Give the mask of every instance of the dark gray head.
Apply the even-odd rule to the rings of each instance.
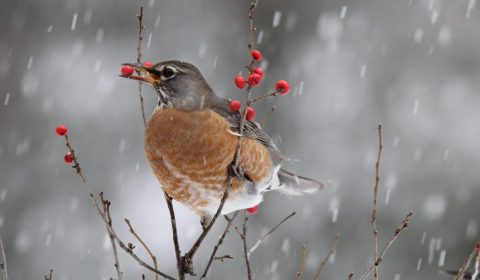
[[[212,105],[218,98],[214,93],[197,68],[192,64],[175,60],[159,62],[151,67],[147,67],[137,64],[131,64],[125,63],[124,65],[132,66],[135,70],[140,71],[141,75],[122,75],[122,77],[138,80],[151,84],[156,91],[159,98],[159,106],[164,106],[176,108],[182,110],[197,110]]]

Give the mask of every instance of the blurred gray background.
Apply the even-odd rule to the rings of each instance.
[[[480,11],[474,0],[312,0],[286,1],[260,0],[256,15],[258,49],[264,51],[266,76],[257,93],[263,93],[272,88],[277,79],[287,79],[293,86],[292,94],[272,99],[257,107],[259,118],[274,104],[279,106],[266,127],[288,157],[295,159],[287,168],[327,182],[329,187],[313,196],[292,198],[273,193],[267,194],[258,214],[251,218],[248,237],[251,246],[260,235],[292,211],[298,214],[269,238],[250,258],[256,279],[293,279],[300,264],[302,243],[308,247],[305,280],[312,276],[337,232],[342,234],[333,260],[323,272],[323,279],[345,279],[351,270],[358,276],[373,262],[370,218],[372,203],[378,122],[384,124],[384,148],[378,222],[382,247],[409,209],[415,212],[410,226],[388,253],[380,269],[381,279],[442,279],[437,270],[458,268],[479,237],[480,189],[479,163],[480,122]],[[114,225],[124,240],[134,242],[122,220],[128,218],[158,257],[161,270],[176,275],[170,225],[161,190],[145,160],[143,149],[143,134],[136,83],[117,77],[121,63],[136,61],[136,15],[140,4],[145,4],[144,60],[180,59],[196,64],[219,95],[239,99],[243,93],[234,87],[232,80],[247,60],[247,1],[195,0],[98,1],[92,0],[0,0],[0,231],[5,244],[11,280],[40,279],[53,267],[55,280],[115,278],[111,250],[105,229],[71,168],[62,161],[66,148],[53,131],[60,122],[67,125],[86,176],[97,192],[104,191],[111,200]],[[230,253],[236,260],[214,264],[210,279],[246,279],[239,237],[233,231],[219,253]],[[197,217],[176,203],[181,248],[186,251],[200,231]],[[127,279],[140,279],[143,272],[149,280],[154,277],[121,251],[121,262]],[[199,272],[223,227],[218,225],[194,260]],[[144,87],[148,115],[152,112],[156,102],[152,89]],[[136,252],[147,258],[139,246]]]

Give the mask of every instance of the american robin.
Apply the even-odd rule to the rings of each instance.
[[[124,77],[145,82],[153,86],[158,94],[158,104],[145,130],[145,146],[146,156],[155,175],[167,194],[199,215],[205,223],[216,213],[223,195],[238,141],[241,116],[240,112],[232,112],[229,106],[229,100],[217,96],[210,87],[200,72],[194,65],[184,62],[172,60],[158,63],[152,66],[124,63],[141,72],[141,75],[122,75]],[[241,144],[239,165],[240,171],[234,173],[242,175],[234,177],[229,195],[221,214],[227,214],[237,210],[253,207],[261,202],[266,191],[277,190],[290,194],[310,193],[321,188],[323,183],[282,170],[281,166],[286,159],[258,123],[246,120]]]

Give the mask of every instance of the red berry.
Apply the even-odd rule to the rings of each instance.
[[[241,107],[241,103],[237,100],[232,100],[229,105],[229,109],[230,108],[232,112],[237,112],[239,111]]]
[[[254,108],[253,107],[249,107],[247,108],[246,119],[249,121],[253,121],[254,117],[255,117],[255,113],[256,113]]]
[[[251,86],[255,86],[259,84],[260,84],[261,80],[261,76],[259,74],[253,73],[248,76],[248,81]]]
[[[264,72],[262,68],[258,67],[257,67],[253,69],[253,73],[255,73],[259,75],[260,75],[261,78],[263,78],[264,74]]]
[[[480,241],[479,241],[476,246],[477,251],[480,255]]]
[[[149,68],[155,65],[153,64],[155,63],[149,62],[151,61],[147,61],[143,63],[143,67],[145,67]]]
[[[134,68],[131,66],[127,65],[123,65],[121,69],[122,76],[123,75],[127,75],[125,76],[132,75],[134,72]]]
[[[56,127],[56,132],[58,136],[62,136],[66,135],[68,131],[67,127],[63,125],[60,125]]]
[[[275,85],[275,89],[278,91],[280,91],[280,95],[287,95],[290,90],[290,86],[288,82],[284,80],[279,80]]]
[[[67,153],[64,157],[64,161],[67,163],[72,163],[73,159],[73,155],[71,153]]]
[[[245,87],[246,83],[246,81],[244,77],[240,75],[237,75],[234,80],[235,84],[238,87],[236,88],[243,89]]]
[[[257,50],[253,50],[251,53],[252,58],[257,61],[261,60],[262,58],[262,54],[261,52]]]
[[[253,215],[254,215],[258,212],[259,208],[259,204],[255,206],[250,208],[246,208],[248,209],[246,210],[248,214]]]

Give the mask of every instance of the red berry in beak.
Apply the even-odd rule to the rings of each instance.
[[[280,95],[287,95],[290,90],[290,86],[288,82],[284,80],[278,80],[275,86],[275,90],[280,91]]]
[[[260,84],[261,80],[261,76],[258,74],[254,73],[250,75],[249,74],[248,81],[251,86],[255,86],[259,84]]]
[[[147,61],[143,63],[143,67],[149,68],[155,65],[153,64],[155,63],[149,62],[151,61]]]
[[[64,158],[65,163],[69,163],[68,164],[73,162],[73,155],[71,153],[67,153],[64,157]]]
[[[237,76],[236,76],[234,80],[235,84],[237,87],[237,88],[241,89],[245,88],[246,82],[245,78],[243,76],[239,75]]]
[[[237,112],[239,111],[241,107],[241,103],[237,100],[232,100],[229,105],[230,110],[233,112]]]
[[[247,208],[246,211],[249,215],[254,215],[258,212],[259,208],[259,204],[255,206],[250,208]]]
[[[254,108],[252,107],[248,107],[247,110],[246,119],[249,121],[253,121],[254,117],[255,117],[255,113],[256,113]]]
[[[134,68],[131,66],[127,65],[123,65],[121,69],[121,74],[124,75],[129,76],[127,75],[132,75],[134,72]]]
[[[253,69],[253,73],[260,75],[261,78],[263,78],[264,74],[264,72],[262,68],[258,67],[257,67]]]
[[[56,127],[56,132],[58,136],[62,136],[66,135],[68,131],[67,127],[63,125],[60,125]]]
[[[257,61],[261,60],[262,58],[262,54],[261,52],[257,50],[253,50],[251,53],[252,58]]]

